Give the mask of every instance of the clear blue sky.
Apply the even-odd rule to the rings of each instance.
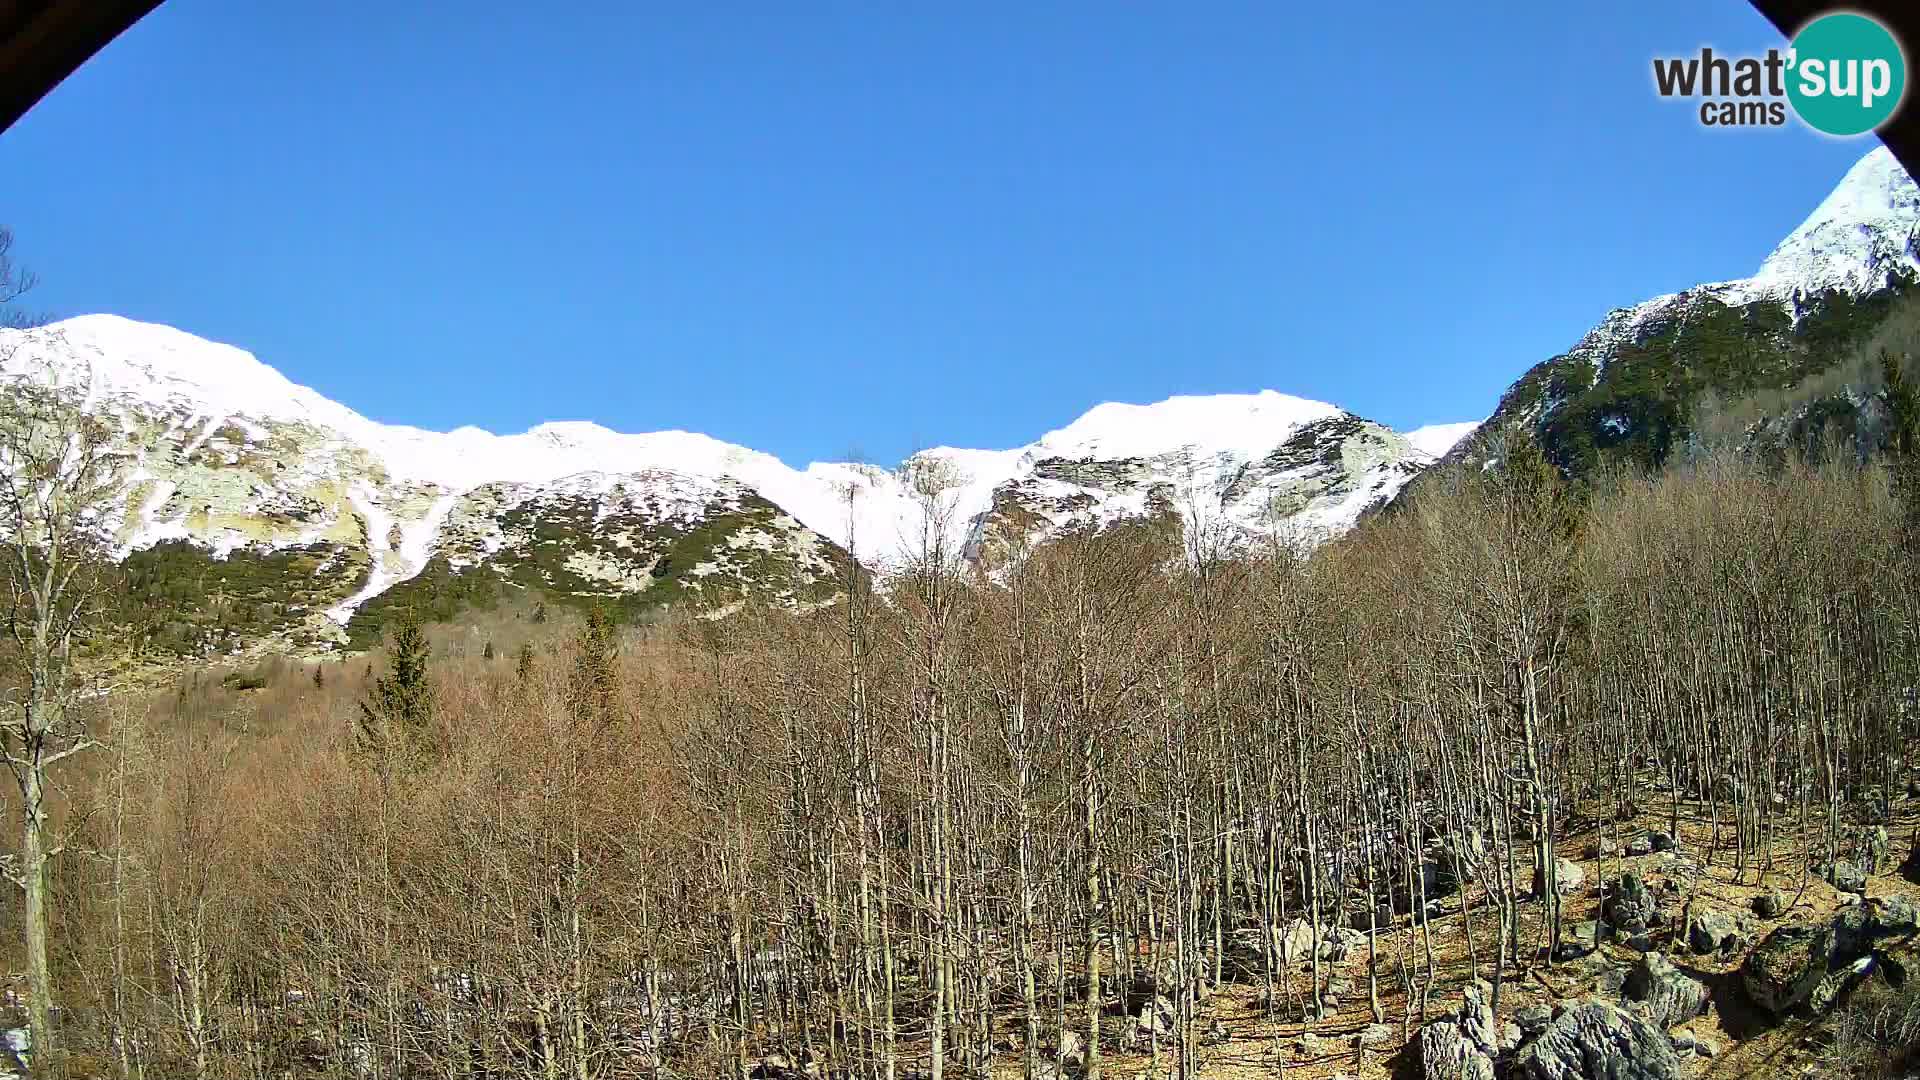
[[[266,4],[249,0],[167,0],[0,138],[4,220],[46,282],[36,305],[62,315],[108,310],[248,347],[292,377],[383,421],[517,431],[548,419],[592,419],[619,430],[694,429],[801,461],[857,454],[887,464],[926,444],[1003,447],[1026,442],[1102,401],[1272,388],[1340,404],[1397,427],[1485,416],[1507,383],[1620,305],[1699,282],[1747,275],[1871,145],[1791,130],[1712,132],[1652,90],[1650,58],[1698,50],[1760,51],[1778,38],[1744,0],[1636,0],[1430,4],[852,2]]]

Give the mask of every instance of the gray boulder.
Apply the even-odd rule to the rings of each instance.
[[[1870,952],[1884,939],[1903,937],[1916,931],[1916,912],[1911,902],[1902,897],[1868,899],[1842,909],[1835,917],[1833,924],[1835,961],[1849,962]]]
[[[1418,1038],[1419,1058],[1423,1080],[1494,1080],[1495,1072],[1493,1058],[1467,1037],[1455,1022],[1448,1020],[1439,1020],[1424,1026]]]
[[[1651,854],[1654,849],[1650,834],[1643,834],[1627,842],[1626,853],[1629,857],[1638,857]]]
[[[1815,987],[1809,998],[1809,1009],[1816,1014],[1823,1014],[1827,1012],[1871,971],[1874,965],[1874,957],[1869,954],[1827,974]]]
[[[1363,932],[1337,926],[1326,933],[1319,951],[1322,959],[1339,962],[1358,952],[1364,951],[1367,946],[1368,936]]]
[[[1491,1005],[1492,985],[1477,978],[1464,988],[1461,1004],[1452,1016],[1432,1022],[1422,1029],[1418,1040],[1419,1058],[1425,1080],[1493,1080],[1495,1059],[1518,1046],[1522,1032],[1515,1024],[1498,1024]]]
[[[1559,960],[1575,959],[1592,954],[1598,947],[1599,943],[1607,934],[1607,928],[1595,919],[1564,925],[1555,958]]]
[[[1085,1040],[1077,1031],[1070,1029],[1060,1031],[1059,1046],[1059,1059],[1069,1065],[1077,1065],[1084,1062],[1086,1054]]]
[[[1463,989],[1463,1001],[1456,1015],[1456,1022],[1465,1036],[1484,1051],[1492,1052],[1498,1048],[1499,1035],[1492,1007],[1492,986],[1485,981],[1476,979]]]
[[[1609,888],[1603,907],[1604,918],[1612,925],[1630,933],[1642,932],[1653,924],[1658,914],[1658,901],[1637,873],[1629,871],[1620,876]]]
[[[1369,1024],[1357,1035],[1357,1043],[1361,1048],[1378,1050],[1388,1048],[1397,1041],[1395,1029],[1386,1024]]]
[[[1762,918],[1772,919],[1784,914],[1788,908],[1788,900],[1779,889],[1770,889],[1754,897],[1752,904],[1754,912]]]
[[[1829,866],[1825,876],[1827,881],[1835,888],[1847,893],[1862,894],[1866,891],[1867,875],[1864,867],[1847,860],[1837,860]]]
[[[1902,936],[1914,933],[1920,926],[1920,915],[1912,902],[1903,897],[1896,896],[1869,901],[1870,923],[1877,938]]]
[[[1632,966],[1617,964],[1603,957],[1595,957],[1592,983],[1595,993],[1608,998],[1617,998],[1623,994],[1625,982]]]
[[[1377,905],[1371,917],[1364,909],[1353,914],[1349,923],[1354,931],[1364,934],[1370,931],[1390,931],[1394,925],[1394,909],[1390,904]]]
[[[1629,973],[1623,987],[1624,997],[1642,1006],[1648,1018],[1664,1030],[1703,1014],[1707,1011],[1711,998],[1708,988],[1678,969],[1660,952],[1645,954]]]
[[[1888,831],[1884,825],[1876,825],[1868,829],[1863,839],[1864,856],[1867,872],[1874,874],[1886,873],[1891,867],[1889,856],[1891,846]]]
[[[1775,929],[1750,953],[1741,968],[1741,984],[1748,997],[1757,1005],[1777,1015],[1781,1015],[1807,1002],[1826,972],[1833,952],[1834,930],[1825,926],[1786,925]]]
[[[1419,878],[1415,888],[1409,890],[1405,884],[1397,883],[1392,898],[1394,910],[1398,912],[1412,912],[1419,907],[1422,901],[1431,901],[1446,897],[1458,889],[1458,883],[1450,865],[1442,865],[1447,861],[1428,858],[1421,862],[1418,871]]]
[[[1729,950],[1738,943],[1740,936],[1740,925],[1731,915],[1718,911],[1707,910],[1694,912],[1687,930],[1688,947],[1696,954],[1702,955],[1718,953]]]
[[[1679,1060],[1664,1030],[1643,1018],[1604,1001],[1590,1000],[1568,1007],[1538,1036],[1521,1048],[1514,1061],[1514,1075],[1528,1080],[1674,1080],[1682,1074]]]
[[[1308,960],[1314,947],[1314,935],[1312,925],[1305,919],[1295,918],[1283,927],[1277,927],[1274,931],[1274,945],[1282,963],[1295,963]]]
[[[1547,1028],[1553,1018],[1553,1009],[1545,1004],[1532,1004],[1515,1012],[1515,1018],[1524,1035],[1528,1037],[1534,1036]]]
[[[1136,1029],[1141,1036],[1164,1038],[1172,1033],[1176,1026],[1176,1011],[1172,1002],[1164,996],[1156,996],[1151,1002],[1142,1005],[1136,1020]]]
[[[1585,870],[1577,863],[1561,857],[1555,856],[1553,860],[1555,892],[1563,895],[1575,893],[1585,881]],[[1535,865],[1532,881],[1534,895],[1541,896],[1545,894],[1545,876],[1543,863]]]

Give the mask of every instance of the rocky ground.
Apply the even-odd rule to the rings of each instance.
[[[1701,808],[1682,816],[1676,835],[1665,813],[1569,837],[1560,847],[1577,879],[1563,899],[1567,931],[1559,957],[1505,977],[1497,1016],[1491,1009],[1491,987],[1474,981],[1461,896],[1443,902],[1431,922],[1436,978],[1423,1007],[1418,997],[1427,941],[1407,919],[1374,942],[1382,1022],[1376,1024],[1369,1000],[1366,936],[1346,933],[1343,958],[1322,963],[1322,974],[1337,1003],[1318,1021],[1298,1021],[1311,966],[1297,964],[1291,992],[1271,1011],[1254,987],[1229,984],[1204,1003],[1199,1077],[1225,1079],[1282,1075],[1309,1080],[1524,1078],[1528,1080],[1647,1080],[1818,1076],[1827,1013],[1867,979],[1901,978],[1914,959],[1920,885],[1894,867],[1920,820],[1920,804],[1908,799],[1886,828],[1892,850],[1874,874],[1801,872],[1805,861],[1779,839],[1771,867],[1737,869],[1727,822],[1712,860],[1704,857],[1715,832]],[[1103,1070],[1117,1078],[1169,1075],[1173,1054],[1165,1046],[1157,1069],[1147,1039],[1150,1007],[1117,1041],[1137,1049],[1108,1051]],[[1470,894],[1473,949],[1484,977],[1496,943],[1495,907]],[[1529,943],[1540,939],[1542,904],[1524,906],[1523,929]],[[1412,999],[1400,976],[1403,957],[1413,975]],[[1017,1056],[1000,1073],[1019,1076]]]

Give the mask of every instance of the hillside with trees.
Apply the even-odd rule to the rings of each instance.
[[[79,365],[34,334],[0,333],[0,752],[14,781],[0,863],[23,902],[5,909],[6,1051],[29,1076],[242,1080],[1204,1078],[1619,1080],[1812,1075],[1891,1080],[1920,1070],[1920,677],[1920,311],[1907,222],[1920,191],[1877,154],[1752,277],[1620,309],[1573,350],[1523,377],[1491,421],[1445,460],[1335,407],[1269,393],[1102,407],[1020,451],[929,451],[892,472],[841,463],[799,471],[703,436],[548,424],[519,436],[406,434],[293,386],[247,354],[108,318],[77,328],[127,347]],[[159,339],[252,379],[260,424],[141,353]],[[682,467],[568,471],[611,451]],[[24,287],[0,232],[0,311]]]
[[[1092,530],[976,567],[931,527],[907,569],[881,581],[849,575],[845,602],[808,611],[752,605],[723,620],[676,618],[621,632],[599,613],[402,628],[385,655],[318,666],[276,661],[235,680],[194,671],[165,693],[78,701],[99,744],[61,775],[47,820],[65,853],[50,863],[55,1054],[68,1076],[459,1077],[1524,1076],[1894,1075],[1912,1056],[1920,777],[1909,758],[1920,719],[1920,535],[1912,359],[1888,356],[1893,454],[1876,459],[1702,451],[1658,474],[1616,470],[1574,487],[1531,441],[1503,445],[1498,468],[1457,470],[1426,485],[1411,507],[1320,549],[1238,549],[1191,510],[1180,527]],[[947,492],[925,485],[928,521],[939,521]]]

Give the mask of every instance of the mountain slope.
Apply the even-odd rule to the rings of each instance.
[[[1887,150],[1879,147],[1862,158],[1806,221],[1781,242],[1751,278],[1707,284],[1614,311],[1565,353],[1536,365],[1510,387],[1487,422],[1449,457],[1480,463],[1496,455],[1499,436],[1517,428],[1537,435],[1550,457],[1572,476],[1586,475],[1605,461],[1657,466],[1708,422],[1718,405],[1807,385],[1842,362],[1868,340],[1920,279],[1920,190]]]
[[[796,470],[772,456],[682,430],[626,435],[586,422],[550,423],[504,437],[471,426],[444,433],[377,423],[285,377],[247,352],[165,327],[96,314],[30,333],[0,332],[0,367],[10,376],[57,380],[118,427],[131,464],[121,501],[106,523],[167,650],[194,654],[270,642],[304,647],[372,641],[400,605],[441,616],[523,595],[567,603],[612,602],[632,616],[668,605],[722,611],[752,595],[794,605],[831,602],[851,547],[870,568],[898,566],[941,530],[947,549],[981,560],[1073,530],[1129,520],[1205,521],[1241,539],[1280,530],[1314,539],[1336,534],[1400,490],[1463,426],[1422,430],[1420,443],[1332,406],[1276,393],[1175,398],[1152,405],[1105,404],[1027,446],[1001,451],[938,448],[914,455],[897,471],[850,463],[817,463]]]
[[[1655,466],[1699,431],[1714,402],[1792,390],[1802,419],[1854,410],[1871,396],[1846,383],[1810,406],[1807,395],[1878,328],[1920,281],[1920,191],[1885,150],[1875,150],[1748,279],[1710,284],[1615,311],[1567,352],[1535,366],[1509,389],[1486,424],[1439,425],[1401,434],[1331,405],[1273,393],[1178,397],[1150,405],[1105,404],[1027,445],[1007,450],[927,449],[892,470],[836,461],[796,469],[767,454],[681,430],[625,435],[588,422],[547,423],[513,436],[467,427],[444,433],[375,422],[286,378],[248,353],[176,330],[103,315],[77,318],[30,335],[0,331],[0,365],[9,375],[57,378],[117,424],[133,463],[119,505],[106,521],[162,648],[191,654],[270,642],[307,646],[370,642],[401,605],[441,616],[522,596],[566,603],[611,602],[632,616],[668,606],[720,612],[751,596],[799,606],[831,602],[851,556],[876,570],[902,565],[931,538],[990,568],[1019,547],[1128,520],[1203,527],[1230,543],[1278,533],[1314,541],[1338,534],[1396,495],[1437,458],[1486,462],[1508,429],[1533,432],[1568,473],[1581,475],[1612,459]]]

